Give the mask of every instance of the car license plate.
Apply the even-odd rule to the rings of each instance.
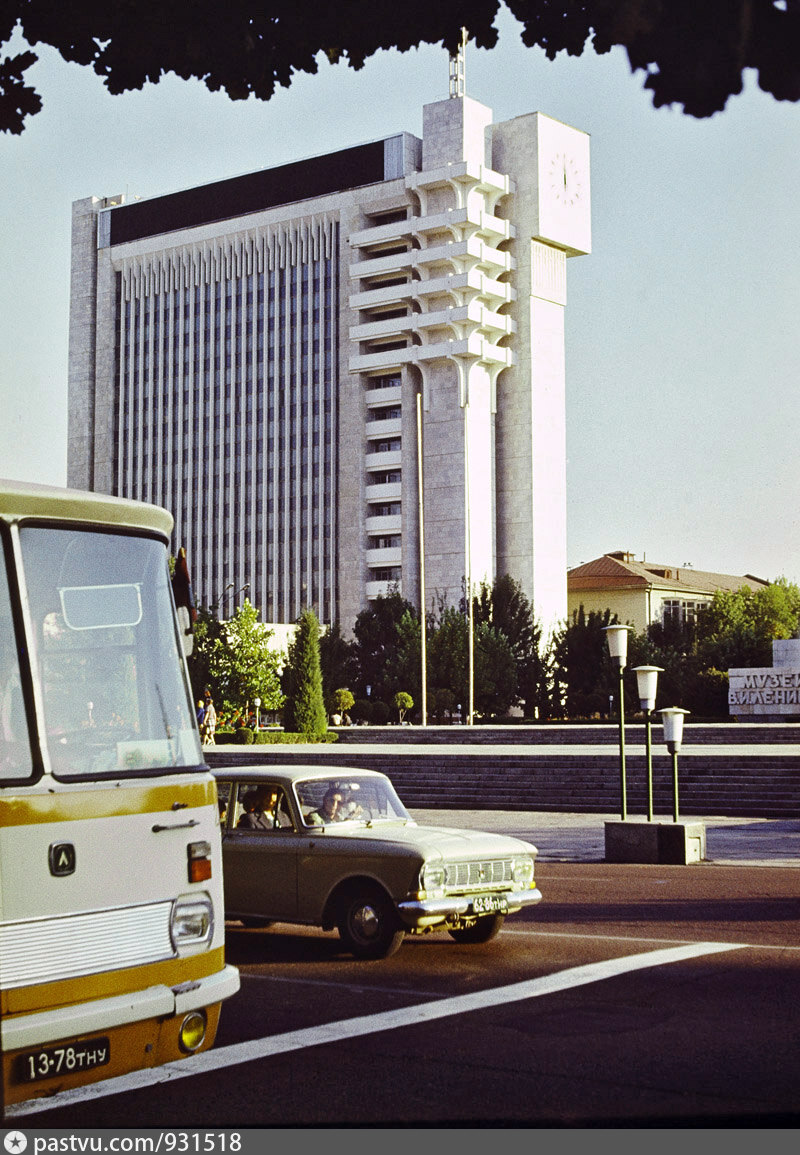
[[[49,1078],[78,1073],[108,1064],[110,1060],[110,1041],[108,1037],[99,1037],[31,1051],[17,1056],[15,1074],[18,1082],[33,1082]]]
[[[476,896],[473,900],[473,912],[476,914],[493,913],[507,913],[508,909],[506,897],[499,895],[486,895],[482,896]]]

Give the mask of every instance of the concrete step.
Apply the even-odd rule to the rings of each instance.
[[[618,749],[610,747],[608,754],[583,753],[577,745],[574,754],[494,753],[491,744],[476,752],[449,752],[443,744],[424,750],[372,745],[369,750],[358,749],[358,744],[332,746],[294,746],[222,747],[205,751],[210,765],[294,764],[345,765],[381,770],[392,778],[401,798],[410,807],[586,811],[596,813],[617,812],[620,798]],[[800,817],[800,759],[792,752],[780,755],[780,743],[767,751],[763,743],[722,754],[682,756],[679,760],[679,810],[681,814],[768,817]],[[626,782],[629,812],[642,813],[646,811],[646,761],[643,755],[627,755]],[[653,786],[656,812],[672,814],[672,762],[668,756],[653,753]]]

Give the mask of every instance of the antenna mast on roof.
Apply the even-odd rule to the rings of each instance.
[[[465,54],[468,37],[467,28],[461,27],[461,42],[457,53],[449,57],[449,95],[451,99],[465,96]]]

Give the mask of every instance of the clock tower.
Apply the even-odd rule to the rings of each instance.
[[[496,423],[497,574],[508,573],[520,581],[543,628],[543,642],[566,616],[566,382],[565,327],[567,259],[591,252],[590,169],[590,137],[585,133],[538,112],[491,126],[492,167],[510,177],[515,190],[504,205],[517,234],[508,248],[515,262],[517,339],[515,363],[498,377]]]

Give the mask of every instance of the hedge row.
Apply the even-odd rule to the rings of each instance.
[[[246,727],[240,727],[234,732],[215,732],[215,745],[232,744],[250,745],[255,744],[296,744],[316,741],[330,743],[338,740],[338,734],[330,731],[316,739],[304,734],[273,730],[256,732]]]

